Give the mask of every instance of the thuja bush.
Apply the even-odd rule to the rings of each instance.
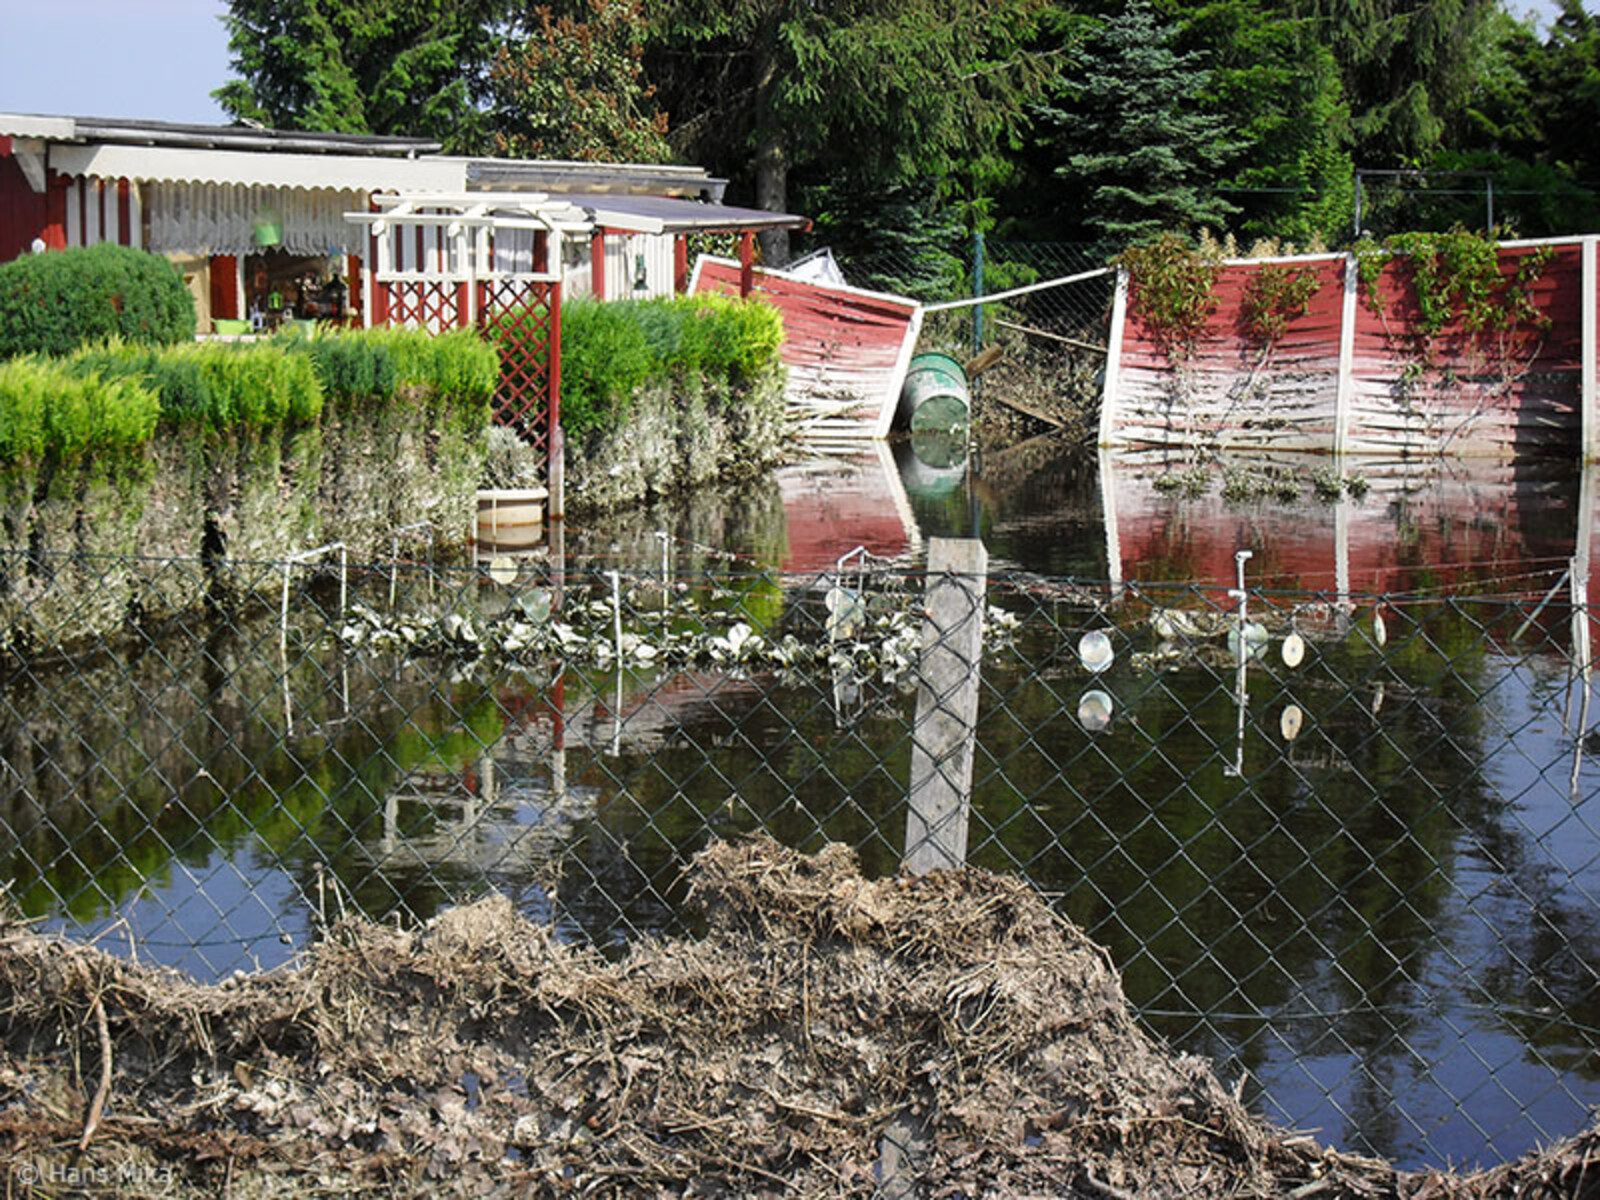
[[[197,327],[193,300],[175,266],[158,255],[122,246],[105,245],[26,256],[0,266],[0,359],[28,353],[65,354],[79,346],[115,337],[134,343],[170,344],[191,340]]]
[[[308,355],[327,394],[345,399],[389,399],[401,388],[416,389],[464,415],[488,421],[488,407],[498,379],[499,357],[496,349],[471,330],[455,330],[435,336],[418,329],[378,328],[290,340],[289,347]]]
[[[623,302],[614,306],[629,311],[644,331],[657,371],[701,372],[735,381],[747,380],[774,363],[784,334],[780,313],[762,301],[742,301],[715,294]]]
[[[97,454],[124,459],[150,440],[156,426],[161,404],[154,391],[134,379],[75,374],[59,362],[23,357],[0,364],[0,465],[35,467],[47,460],[73,465]]]
[[[303,355],[292,353],[285,344],[276,342],[190,344],[160,348],[111,344],[82,349],[65,361],[67,369],[80,376],[135,379],[158,395],[163,424],[215,432],[315,422],[323,407],[323,391],[310,361]]]
[[[581,444],[588,436],[614,433],[627,417],[635,398],[647,385],[672,381],[707,390],[725,403],[737,399],[736,388],[775,368],[784,334],[778,310],[760,301],[743,301],[715,294],[634,301],[577,300],[564,306],[562,317],[562,425],[568,437]]]
[[[635,394],[658,368],[643,326],[628,303],[578,300],[563,306],[561,338],[561,423],[566,436],[579,446],[591,435],[613,432],[627,415]]]

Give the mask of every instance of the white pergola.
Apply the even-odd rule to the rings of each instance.
[[[372,292],[377,283],[391,287],[466,285],[464,323],[472,324],[479,319],[480,285],[560,283],[563,234],[588,235],[592,225],[584,210],[563,199],[542,193],[417,192],[373,195],[373,211],[344,213],[345,221],[365,226],[377,253],[365,278],[364,312],[369,323],[374,310]],[[534,246],[539,234],[547,235],[544,266],[536,264]]]

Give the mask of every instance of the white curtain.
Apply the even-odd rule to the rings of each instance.
[[[365,254],[363,227],[344,221],[344,212],[366,210],[369,198],[361,191],[153,181],[141,185],[149,223],[149,249],[162,253],[243,254],[265,249],[258,237],[258,228],[270,224],[278,229],[278,247],[294,254]]]

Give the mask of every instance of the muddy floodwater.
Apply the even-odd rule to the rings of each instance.
[[[1561,465],[1357,463],[1357,486],[1341,488],[1317,459],[1209,464],[1073,456],[1036,441],[969,466],[959,454],[908,445],[791,465],[757,484],[565,530],[560,561],[567,605],[607,605],[610,570],[631,613],[666,603],[660,573],[774,641],[840,584],[917,567],[933,537],[982,537],[994,572],[991,602],[1021,618],[1012,647],[984,660],[969,861],[1028,879],[1110,952],[1144,1026],[1177,1048],[1207,1055],[1258,1111],[1350,1150],[1417,1164],[1492,1164],[1579,1129],[1600,1097],[1600,806],[1600,711],[1582,702],[1572,598],[1600,600],[1590,576],[1596,479]],[[895,871],[904,846],[913,692],[895,682],[770,669],[571,666],[489,671],[435,658],[354,653],[326,633],[340,623],[327,585],[297,596],[280,660],[278,607],[266,603],[85,664],[8,668],[0,711],[2,853],[13,902],[44,926],[209,979],[284,963],[342,910],[410,921],[494,889],[565,938],[615,948],[644,933],[692,930],[680,872],[708,840],[762,830],[801,850],[843,840],[872,876]],[[1151,627],[1168,605],[1210,619],[1229,612],[1240,550],[1259,603],[1318,617],[1302,667],[1279,624],[1243,690],[1221,646],[1185,657]],[[462,571],[426,577],[403,572],[398,607],[453,592],[489,606],[528,602]],[[1108,631],[1116,659],[1090,681],[1076,654],[1081,633]],[[353,585],[361,602],[384,607],[388,578],[369,571]]]

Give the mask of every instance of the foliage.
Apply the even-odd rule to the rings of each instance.
[[[1357,249],[1359,280],[1371,310],[1381,315],[1386,307],[1380,284],[1383,267],[1398,258],[1402,263],[1418,308],[1417,330],[1424,339],[1439,335],[1448,325],[1457,324],[1466,334],[1475,335],[1490,331],[1509,332],[1521,326],[1547,327],[1550,320],[1533,305],[1530,292],[1553,254],[1548,247],[1523,255],[1515,272],[1507,277],[1502,268],[1499,250],[1493,238],[1459,229],[1441,234],[1421,232],[1398,235],[1377,246],[1367,243]]]
[[[1330,238],[1348,226],[1352,198],[1353,166],[1349,153],[1350,113],[1332,51],[1317,40],[1315,27],[1272,0],[1209,0],[1197,5],[1172,5],[1169,10],[1179,29],[1178,48],[1205,54],[1210,77],[1198,100],[1204,110],[1224,118],[1236,152],[1225,160],[1216,190],[1239,208],[1237,228],[1244,237],[1270,236],[1301,242]]]
[[[668,111],[674,115],[674,146],[682,155],[753,184],[757,206],[786,209],[790,175],[801,181],[840,180],[890,186],[923,179],[936,181],[941,191],[957,191],[1020,134],[1029,104],[1059,67],[1058,55],[1032,53],[1032,41],[1047,0],[997,0],[983,5],[960,0],[870,0],[848,5],[792,5],[780,0],[664,0],[653,8],[655,41],[645,58]]]
[[[77,378],[130,379],[159,397],[161,421],[171,426],[220,431],[241,427],[309,424],[319,419],[325,396],[358,401],[387,400],[405,387],[449,405],[485,425],[498,371],[498,354],[469,330],[436,337],[419,330],[375,329],[297,338],[285,337],[253,343],[209,343],[160,348],[115,344],[81,349],[62,365]]]
[[[947,204],[941,203],[936,180],[925,179],[894,186],[862,186],[840,178],[798,189],[799,209],[815,221],[814,242],[829,246],[852,282],[875,289],[922,298],[967,294],[965,250],[970,238]]]
[[[545,5],[533,10],[527,32],[500,44],[488,75],[496,154],[589,161],[669,162],[672,158],[666,141],[667,119],[655,104],[655,88],[644,79],[642,60],[646,26],[642,0],[578,0],[583,16],[556,15]]]
[[[1201,110],[1201,98],[1211,79],[1197,53],[1180,53],[1175,47],[1177,30],[1159,21],[1147,0],[1133,0],[1122,13],[1108,18],[1075,56],[1078,71],[1041,115],[1060,131],[1053,141],[1066,159],[1054,172],[1085,192],[1085,223],[1103,238],[1119,243],[1222,222],[1237,209],[1215,192],[1212,183],[1219,168],[1239,147],[1222,116]]]
[[[643,328],[623,304],[581,299],[563,306],[561,336],[561,425],[568,437],[579,443],[592,432],[606,433],[616,428],[624,418],[634,392],[650,377],[654,359]]]
[[[744,301],[714,294],[625,302],[621,306],[641,325],[652,355],[652,372],[700,373],[736,382],[748,379],[775,363],[784,333],[781,317],[776,309],[758,300]]]
[[[636,393],[649,382],[673,375],[719,382],[726,386],[746,382],[776,364],[784,330],[778,311],[765,303],[711,295],[630,301],[577,300],[564,305],[562,317],[561,410],[563,431],[576,441],[619,428]]]
[[[385,327],[314,337],[304,344],[314,360],[327,356],[341,356],[363,377],[368,368],[354,368],[356,356],[369,356],[375,387],[370,393],[352,389],[344,394],[386,396],[383,385],[392,379],[391,388],[409,387],[421,390],[469,414],[483,410],[484,421],[498,380],[499,354],[473,330],[452,330],[435,336],[424,330]],[[323,378],[326,385],[332,376],[331,362]]]
[[[165,344],[191,339],[195,331],[194,302],[173,264],[156,255],[119,245],[101,244],[96,246],[22,257],[0,266],[0,359],[26,353],[65,354],[82,344],[116,337],[133,342]]]
[[[1496,0],[1306,0],[1300,12],[1316,21],[1322,38],[1337,60],[1350,110],[1356,160],[1366,165],[1389,165],[1425,161],[1445,142],[1453,127],[1461,124],[1465,103],[1479,74],[1485,46],[1483,34]]]
[[[75,374],[60,362],[23,356],[0,364],[0,463],[35,468],[47,458],[60,463],[72,463],[103,455],[119,459],[149,441],[157,422],[159,402],[153,391],[134,380]]]
[[[323,397],[312,367],[304,356],[292,353],[283,342],[187,345],[158,349],[114,345],[84,349],[65,362],[66,369],[80,377],[120,378],[136,382],[159,397],[161,422],[174,427],[221,431],[239,427],[255,428],[315,421],[321,412]]]
[[[1130,291],[1139,312],[1169,353],[1187,354],[1216,306],[1213,290],[1216,263],[1202,256],[1177,235],[1165,234],[1155,240],[1130,247],[1117,258],[1118,265],[1128,272]]]
[[[1294,268],[1287,265],[1269,263],[1253,270],[1245,289],[1242,302],[1242,316],[1247,330],[1254,336],[1270,344],[1281,338],[1289,322],[1306,314],[1311,299],[1319,289],[1320,283],[1316,270],[1308,267]]]
[[[358,397],[387,398],[394,394],[397,381],[396,364],[387,344],[364,331],[336,336],[319,336],[292,343],[309,356],[318,379],[326,395],[346,400]]]
[[[505,0],[389,0],[375,5],[364,0],[229,0],[227,23],[232,67],[238,76],[212,94],[234,119],[261,122],[275,128],[433,137],[458,153],[482,152],[490,145],[482,105],[498,30],[516,6]]]

